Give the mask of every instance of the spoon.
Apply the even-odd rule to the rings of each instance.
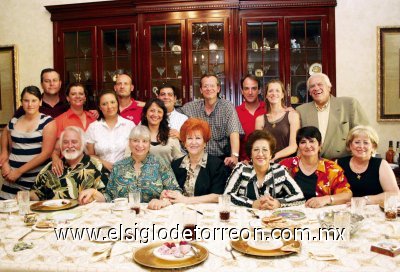
[[[248,212],[251,213],[253,218],[255,218],[259,219],[261,217],[257,215],[254,210],[250,209],[247,209]]]
[[[22,241],[25,237],[34,231],[34,229],[31,229],[30,231],[26,233],[18,239],[18,241]]]
[[[230,244],[227,244],[225,248],[226,250],[226,251],[230,252],[231,256],[232,256],[233,260],[236,260],[236,258],[232,251],[233,251],[233,250]]]

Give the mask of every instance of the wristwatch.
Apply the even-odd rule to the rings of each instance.
[[[231,155],[237,157],[238,159],[239,155],[239,154],[234,152],[232,152]]]

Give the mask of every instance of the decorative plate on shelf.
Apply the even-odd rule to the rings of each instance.
[[[264,74],[262,69],[256,69],[255,72],[255,76],[258,77],[262,77]]]
[[[321,73],[322,71],[322,65],[319,63],[313,63],[309,68],[309,74],[312,75],[316,73]]]
[[[179,45],[174,45],[171,47],[171,51],[175,54],[181,54],[181,46]]]

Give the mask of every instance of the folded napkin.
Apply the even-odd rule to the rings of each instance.
[[[339,260],[338,259],[338,257],[328,249],[314,249],[309,251],[308,253],[310,257],[316,260],[323,261]]]
[[[301,245],[299,241],[294,241],[290,243],[281,247],[281,250],[287,252],[292,252],[299,253],[301,250]]]

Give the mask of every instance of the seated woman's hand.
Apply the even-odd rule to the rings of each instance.
[[[260,199],[260,208],[258,209],[265,210],[272,210],[280,207],[281,206],[279,201],[270,196],[262,196]]]
[[[311,198],[310,199],[306,201],[305,206],[311,208],[319,208],[327,205],[330,204],[330,197],[328,196],[323,196],[319,197],[315,197]]]
[[[4,163],[6,163],[8,160],[9,156],[6,152],[2,152],[1,154],[0,152],[0,167],[2,167]]]
[[[153,199],[149,202],[148,207],[148,209],[157,210],[158,210],[170,205],[171,204],[169,200],[167,199],[161,199],[163,200],[157,199]]]
[[[187,198],[180,193],[179,191],[169,191],[168,194],[168,198],[171,203],[186,203]]]
[[[78,197],[78,201],[80,205],[88,204],[89,203],[95,200],[95,198],[94,197],[97,191],[96,189],[92,188],[88,189],[87,189],[80,192]]]

